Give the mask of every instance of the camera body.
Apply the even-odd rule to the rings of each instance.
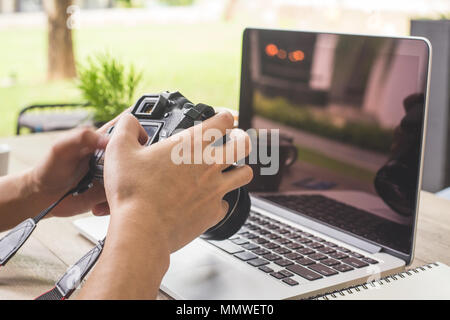
[[[215,115],[214,109],[210,106],[200,103],[195,105],[179,92],[163,92],[159,94],[146,94],[137,100],[131,112],[139,121],[149,136],[147,146],[167,138],[181,130],[188,128]],[[201,237],[210,240],[223,240],[228,238],[238,231],[245,222],[248,217],[250,210],[250,198],[246,189],[243,187],[234,190],[224,196],[224,200],[228,202],[229,206],[229,210],[223,220],[205,232]],[[91,162],[91,171],[94,179],[103,181],[104,150],[98,150]],[[113,134],[114,126],[108,130],[108,134]],[[233,170],[233,165],[225,170]]]
[[[146,144],[147,146],[167,138],[178,131],[193,126],[194,122],[203,121],[213,116],[215,112],[213,108],[204,104],[199,104],[195,105],[190,101],[178,92],[164,92],[160,94],[147,94],[138,99],[131,112],[138,120],[148,134],[149,138]],[[98,150],[95,155],[96,159],[94,178],[102,181],[103,177],[104,150]],[[112,133],[114,126],[108,130],[108,134]]]

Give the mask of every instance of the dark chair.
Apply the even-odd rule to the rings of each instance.
[[[21,110],[18,116],[16,135],[20,135],[22,128],[28,128],[32,133],[62,130],[70,129],[82,125],[93,125],[93,115],[92,110],[88,109],[89,104],[78,103],[66,104],[61,103],[59,104],[41,104],[29,106]]]

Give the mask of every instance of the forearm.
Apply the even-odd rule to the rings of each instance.
[[[38,214],[42,209],[50,204],[51,199],[40,194],[38,186],[35,183],[32,171],[26,171],[26,172],[19,174],[5,176],[0,178],[0,232],[13,227],[24,220]]]
[[[152,299],[156,298],[161,281],[169,266],[169,259],[170,254],[163,241],[157,236],[157,232],[147,232],[150,230],[143,230],[137,225],[132,225],[126,222],[126,225],[117,226],[111,225],[108,234],[123,235],[122,237],[117,237],[109,239],[107,237],[104,249],[97,264],[88,279],[77,298],[80,299]],[[112,213],[121,215],[121,211]],[[117,230],[117,228],[123,228],[123,230]],[[141,232],[146,232],[144,236]]]

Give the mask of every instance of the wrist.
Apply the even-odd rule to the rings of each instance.
[[[106,238],[103,251],[107,253],[106,255],[110,255],[118,257],[122,260],[127,261],[127,266],[131,263],[146,266],[151,266],[154,268],[156,263],[157,269],[152,271],[158,271],[163,275],[168,268],[170,260],[170,251],[165,247],[163,242],[156,238],[149,240],[149,237],[142,238],[144,237],[124,235],[120,237]]]
[[[24,178],[25,184],[24,191],[29,197],[36,198],[38,202],[46,206],[57,200],[67,192],[70,188],[61,188],[61,186],[51,187],[51,184],[45,181],[39,167],[35,167],[24,173]]]
[[[170,249],[169,243],[167,237],[163,232],[158,219],[152,219],[151,209],[148,208],[144,209],[132,205],[124,206],[117,208],[111,208],[111,216],[105,248],[106,246],[118,252],[126,252],[125,254],[133,255],[141,260],[149,259],[150,260],[156,258],[160,261],[165,272],[169,265]]]
[[[53,202],[57,200],[60,195],[49,191],[45,185],[40,177],[37,169],[33,168],[23,173],[22,179],[22,184],[21,191],[24,199],[28,199],[27,201],[39,210],[42,210]]]
[[[0,230],[8,229],[13,227],[24,220],[36,215],[42,206],[41,197],[38,190],[35,185],[32,170],[27,171],[19,174],[10,175],[6,176],[1,179],[1,189],[8,191],[1,194],[0,199],[2,206],[0,209],[1,217]]]
[[[19,180],[21,181],[20,190],[21,195],[25,198],[29,198],[37,194],[42,194],[42,187],[36,176],[35,169],[32,169],[27,171],[22,174],[20,179]]]
[[[24,188],[24,192],[29,196],[31,196],[37,194],[42,198],[42,197],[51,196],[51,194],[47,189],[40,176],[38,167],[34,167],[23,174]]]
[[[169,252],[162,242],[158,241],[157,237],[148,236],[142,237],[141,231],[126,225],[121,226],[116,223],[110,223],[103,251],[93,271],[82,290],[78,298],[85,299],[155,299],[162,279],[169,266],[170,256]],[[112,214],[126,214],[126,212],[118,212],[116,211]]]

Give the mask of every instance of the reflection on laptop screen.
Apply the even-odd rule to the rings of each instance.
[[[249,187],[253,195],[267,200],[346,232],[406,254],[411,254],[413,231],[415,219],[424,114],[424,101],[428,64],[428,46],[421,40],[267,30],[247,29],[244,36],[239,126],[244,129],[279,129],[279,169],[276,175],[260,175],[262,164],[252,164],[255,176]],[[259,141],[257,148],[263,147]]]

